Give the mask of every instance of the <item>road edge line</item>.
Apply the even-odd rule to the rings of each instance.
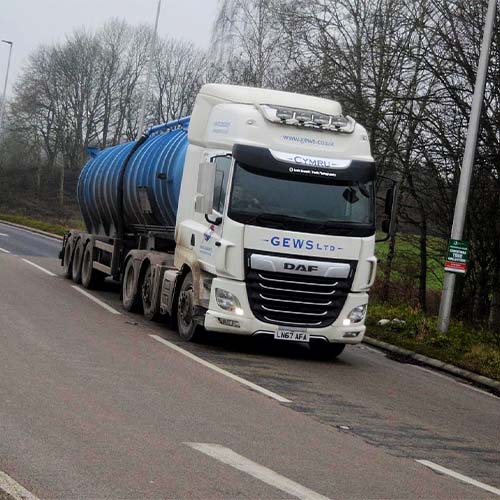
[[[165,345],[175,351],[208,368],[233,380],[256,391],[282,403],[292,403],[292,401],[258,385],[219,367],[199,357],[171,342],[157,335],[149,334],[151,338]]]
[[[0,470],[0,490],[2,490],[15,500],[39,500],[37,497],[27,490],[4,472]]]
[[[251,460],[237,453],[230,448],[217,444],[189,442],[184,442],[185,445],[216,460],[250,476],[262,482],[287,494],[303,500],[329,500],[329,498],[306,487],[287,477],[282,475],[267,467]]]
[[[454,375],[468,381],[487,388],[492,389],[496,396],[500,396],[500,382],[458,367],[418,353],[402,348],[393,345],[382,341],[365,336],[363,342],[389,352],[395,353],[412,359],[420,363]]]
[[[36,234],[60,241],[62,241],[63,237],[59,235],[34,228],[27,226],[7,221],[0,219],[0,223],[19,229]]]
[[[421,459],[417,459],[416,462],[442,474],[444,474],[459,480],[465,483],[472,485],[496,495],[500,497],[500,489],[479,481],[452,470],[439,465],[433,462],[426,460]]]

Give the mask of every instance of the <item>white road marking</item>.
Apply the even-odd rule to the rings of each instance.
[[[381,351],[371,347],[365,345],[361,347],[363,348],[362,349],[368,350],[372,352],[380,355],[384,355],[385,357],[385,353]]]
[[[448,376],[437,372],[433,370],[417,365],[410,364],[410,366],[419,370],[422,371],[426,372],[437,377],[439,377],[445,379],[449,381],[456,382],[456,381],[452,376]]]
[[[494,487],[478,481],[473,479],[469,477],[446,468],[427,460],[415,460],[419,463],[436,471],[454,478],[477,487],[494,494],[500,497],[500,489]]]
[[[86,291],[79,287],[75,285],[72,285],[72,288],[79,292],[83,295],[103,308],[109,312],[116,315],[121,315],[121,313],[115,309]]]
[[[10,254],[11,252],[5,249],[1,248],[0,247],[0,251],[7,254]]]
[[[9,235],[4,233],[0,233],[0,236],[3,237],[9,237]]]
[[[231,373],[209,362],[208,362],[171,342],[170,342],[159,336],[155,335],[150,335],[150,337],[196,362],[208,368],[233,380],[282,403],[291,403],[292,401],[249,381]]]
[[[499,399],[496,395],[480,389],[474,386],[464,383],[457,379],[456,379],[451,375],[447,375],[439,373],[431,369],[426,368],[422,366],[416,365],[409,365],[415,368],[433,375],[447,380],[455,383],[463,387],[478,393],[494,398],[498,400]]]
[[[0,491],[2,490],[6,492],[8,495],[16,500],[38,500],[38,498],[23,487],[4,472],[0,471]]]
[[[324,496],[285,477],[268,468],[250,460],[228,448],[217,444],[199,443],[192,443],[186,442],[184,444],[213,458],[255,478],[294,497],[304,500],[328,500],[328,497]]]
[[[474,386],[459,382],[461,386],[468,388],[468,389],[490,397],[494,398],[498,400],[500,398],[494,394],[491,393],[484,390],[482,390]]]
[[[15,226],[11,226],[0,222],[0,224],[10,227],[8,228],[15,231],[23,231],[35,236],[37,236],[48,239],[52,241],[62,242],[62,237],[60,238],[55,237],[46,235],[27,229]]]
[[[23,258],[22,261],[23,261],[36,268],[50,276],[56,277],[55,276],[57,275],[48,270],[29,260]]]

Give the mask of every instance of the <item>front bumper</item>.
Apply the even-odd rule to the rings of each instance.
[[[255,335],[274,335],[279,326],[261,321],[256,318],[251,310],[247,294],[246,284],[242,282],[220,278],[215,278],[212,283],[209,308],[205,317],[204,327],[209,331],[224,332],[248,336]],[[307,332],[312,339],[319,339],[334,343],[342,343],[357,344],[363,340],[366,328],[364,321],[349,325],[343,323],[350,311],[357,306],[368,303],[368,293],[349,293],[345,303],[337,319],[332,325],[322,328],[306,328]],[[223,310],[217,305],[215,294],[215,288],[221,288],[230,292],[239,299],[243,314],[239,315]]]

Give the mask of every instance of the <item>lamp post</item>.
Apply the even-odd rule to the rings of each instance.
[[[9,53],[6,73],[3,91],[2,100],[0,111],[0,131],[1,133],[3,123],[3,119],[6,105],[6,94],[9,74],[13,42],[8,40],[1,40],[1,42],[9,45]]]
[[[142,97],[141,103],[141,107],[139,112],[138,125],[138,129],[137,140],[142,136],[144,129],[144,123],[146,106],[148,97],[152,73],[154,56],[155,51],[156,47],[157,33],[161,4],[162,0],[158,0],[157,10],[153,35],[149,49],[149,57],[147,73],[146,83]]]
[[[480,57],[473,98],[465,148],[456,202],[451,236],[452,240],[462,240],[474,161],[483,102],[491,44],[496,13],[497,0],[490,0],[486,18]],[[438,327],[441,332],[446,333],[449,326],[455,282],[455,273],[445,272],[438,322]]]

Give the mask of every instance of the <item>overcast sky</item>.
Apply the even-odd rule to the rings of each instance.
[[[39,45],[64,40],[64,35],[79,27],[97,28],[103,25],[105,21],[113,17],[124,19],[130,24],[153,23],[156,11],[157,0],[0,0],[0,38],[14,41],[11,70],[9,78],[9,89],[27,57]],[[168,35],[192,41],[202,48],[208,47],[212,22],[215,16],[217,0],[162,0],[162,7],[159,24],[159,36]],[[0,87],[3,88],[8,54],[8,45],[0,43]]]

